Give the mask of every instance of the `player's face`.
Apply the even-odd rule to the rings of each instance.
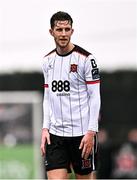
[[[50,34],[53,36],[57,47],[63,48],[67,47],[70,41],[72,33],[73,33],[73,30],[69,21],[67,20],[63,21],[55,21],[55,24],[53,29],[50,29]]]

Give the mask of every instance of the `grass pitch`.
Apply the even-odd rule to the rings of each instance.
[[[0,145],[0,179],[9,179],[13,178],[18,179],[22,178],[23,179],[31,179],[35,178],[34,175],[34,170],[35,172],[34,165],[34,159],[33,146],[31,145],[17,145],[13,147],[8,147]]]

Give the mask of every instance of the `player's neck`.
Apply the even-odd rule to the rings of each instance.
[[[70,43],[69,42],[68,46],[64,47],[57,47],[56,49],[58,53],[58,54],[63,55],[67,54],[71,51],[73,51],[71,50],[75,47],[74,44]]]

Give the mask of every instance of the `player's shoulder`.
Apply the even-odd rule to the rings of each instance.
[[[74,52],[75,52],[83,56],[87,57],[91,55],[92,55],[92,53],[77,45],[75,45]]]
[[[45,55],[44,54],[44,58],[47,58],[55,54],[56,53],[56,49],[53,49],[53,50],[49,52]]]

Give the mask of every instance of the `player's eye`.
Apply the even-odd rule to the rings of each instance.
[[[58,28],[57,30],[56,28],[56,31],[61,32],[62,30],[62,28]]]
[[[66,33],[67,32],[71,30],[71,28],[65,28]]]

